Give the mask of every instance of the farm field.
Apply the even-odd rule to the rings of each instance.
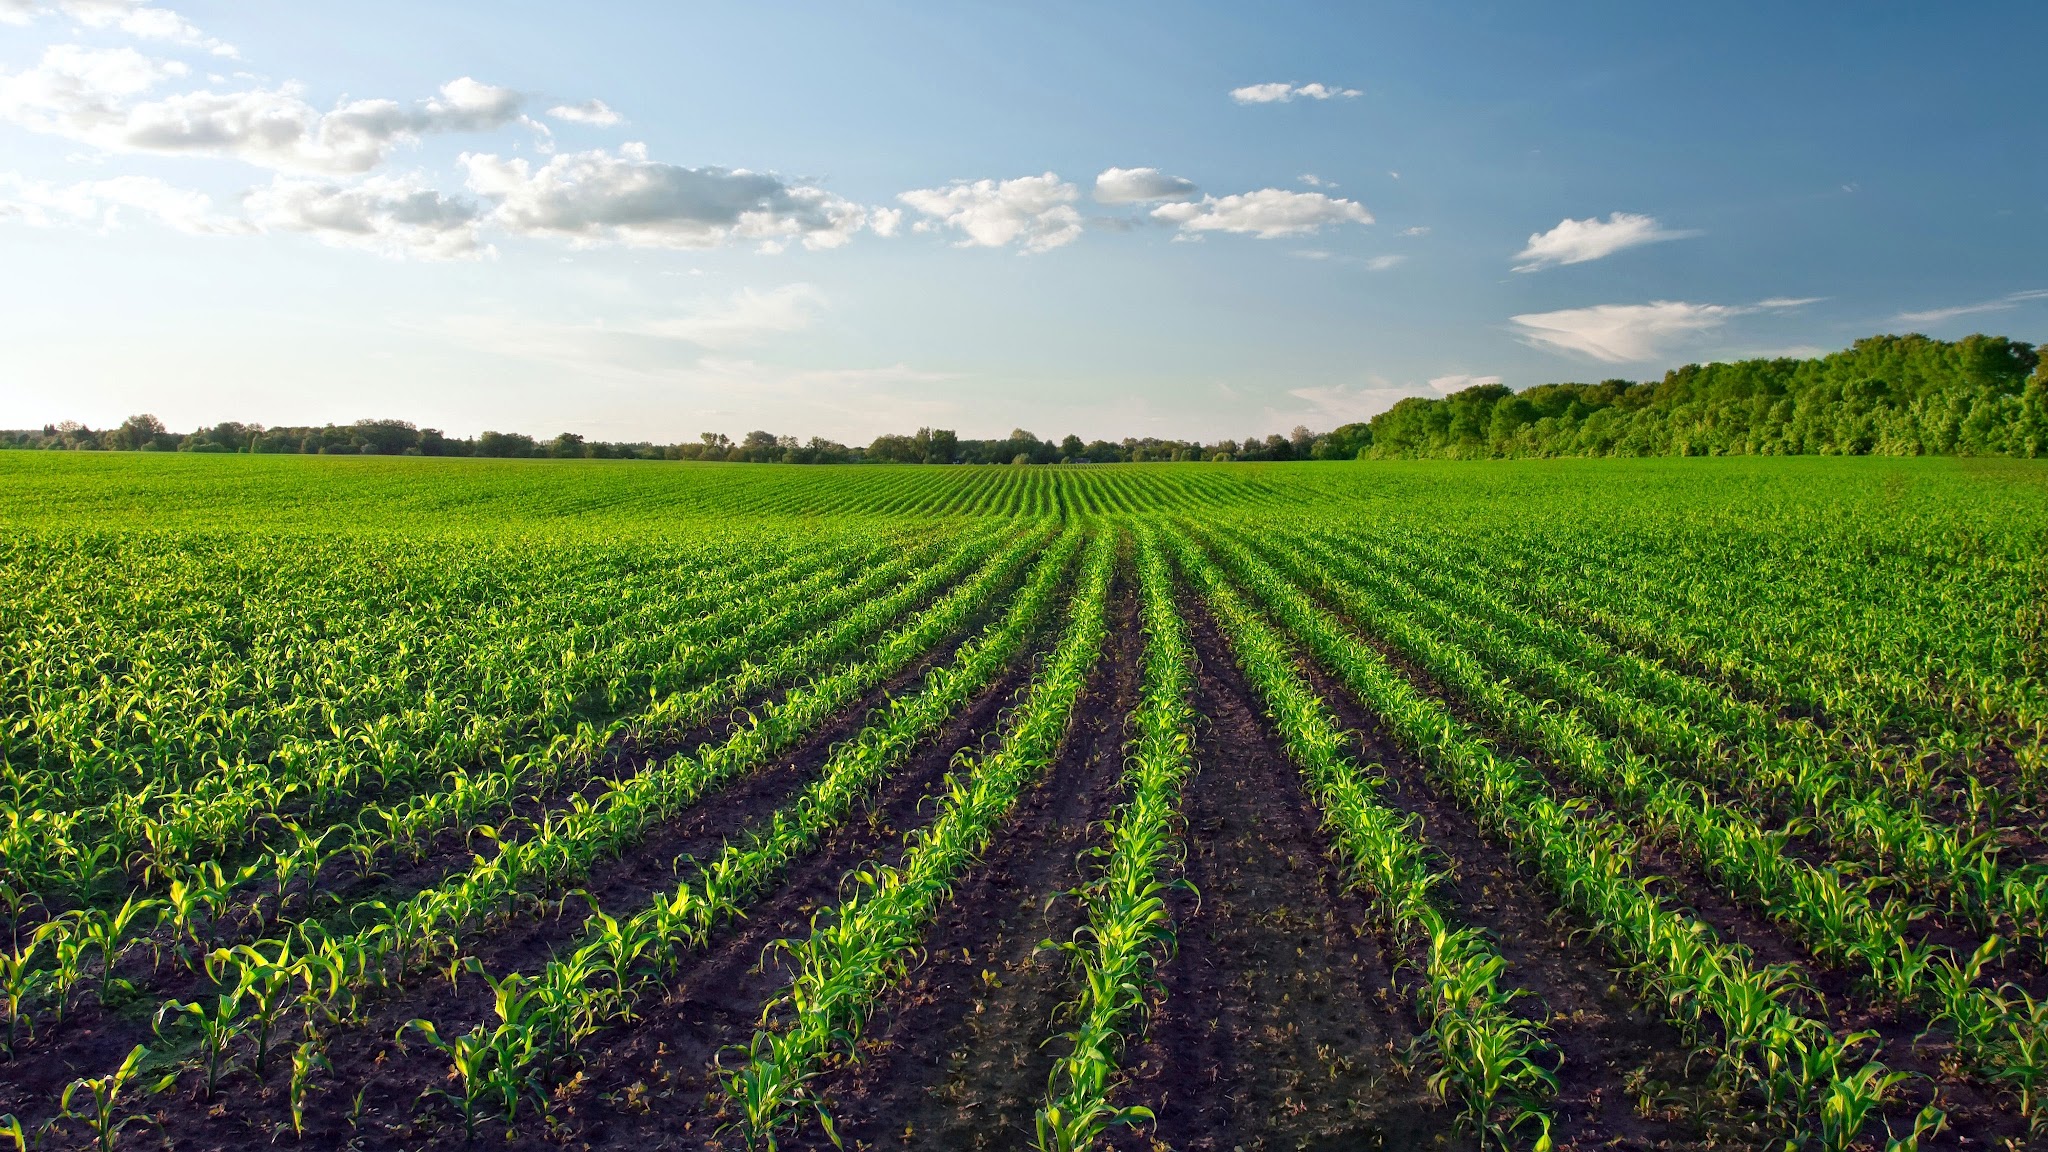
[[[804,466],[0,452],[0,1011],[0,1127],[29,1148],[1079,1148],[1213,1150],[1394,1148],[2048,1148],[2048,467],[2031,461],[1835,458],[987,467]]]

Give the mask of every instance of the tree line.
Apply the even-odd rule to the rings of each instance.
[[[1440,399],[1406,398],[1372,420],[1367,454],[1375,458],[1830,454],[2048,456],[2048,359],[2028,343],[1977,334],[1952,343],[1908,334],[1867,338],[1840,352],[1813,359],[1780,358],[1686,366],[1667,373],[1661,381],[1548,384],[1516,392],[1499,385],[1474,387]]]
[[[346,425],[268,428],[234,421],[177,434],[148,414],[98,432],[74,422],[0,433],[0,448],[407,455],[507,458],[613,458],[805,464],[836,463],[1017,464],[1530,457],[1773,454],[2048,456],[2048,358],[2029,343],[1977,334],[1951,343],[1908,334],[1867,338],[1840,352],[1813,359],[1781,358],[1684,366],[1656,381],[1544,384],[1518,392],[1501,385],[1479,385],[1439,399],[1407,397],[1376,417],[1320,433],[1298,426],[1289,434],[1209,442],[1148,438],[1085,441],[1071,433],[1055,443],[1020,428],[1001,439],[971,439],[941,428],[880,436],[864,447],[753,430],[736,442],[721,432],[674,444],[593,441],[567,431],[550,439],[493,431],[459,439],[400,420],[365,420]]]
[[[188,433],[171,432],[155,416],[135,415],[113,429],[95,430],[72,421],[27,431],[0,431],[0,447],[29,449],[479,457],[490,458],[599,458],[807,464],[830,463],[949,463],[1002,464],[1101,463],[1203,460],[1352,459],[1359,449],[1355,440],[1298,427],[1288,436],[1273,435],[1209,443],[1151,438],[1084,441],[1072,434],[1055,443],[1018,428],[1002,439],[964,439],[951,430],[923,428],[911,435],[885,434],[863,448],[814,436],[806,441],[756,430],[735,441],[723,433],[703,433],[697,441],[672,444],[593,441],[571,432],[541,440],[524,434],[488,431],[472,438],[457,438],[401,420],[368,420],[315,427],[271,427],[229,421]]]

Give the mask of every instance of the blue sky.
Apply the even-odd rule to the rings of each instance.
[[[1332,425],[1490,377],[1511,383],[1653,377],[1684,361],[1832,349],[1883,330],[2048,338],[2048,155],[2038,63],[2048,12],[2041,4],[1157,4],[921,5],[176,2],[0,0],[0,427],[155,413],[176,429],[231,418],[277,425],[393,416],[466,434],[489,428],[665,441],[757,429],[858,441],[927,424],[978,434],[1232,436]]]

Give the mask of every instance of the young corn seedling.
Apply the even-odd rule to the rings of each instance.
[[[248,1022],[242,1018],[238,996],[231,992],[218,995],[210,1009],[204,1002],[188,1003],[172,1000],[159,1009],[155,1023],[156,1032],[162,1036],[167,1026],[190,1034],[196,1053],[193,1062],[200,1073],[203,1098],[211,1101],[223,1079],[234,1070],[233,1045],[246,1029]]]
[[[294,1051],[292,1069],[287,1095],[294,1135],[303,1140],[305,1133],[305,1110],[314,1074],[320,1071],[332,1072],[332,1065],[316,1041],[306,1041],[300,1043]]]
[[[130,1127],[152,1121],[144,1114],[122,1115],[121,1106],[124,1095],[132,1083],[145,1074],[143,1065],[149,1053],[145,1046],[136,1045],[115,1071],[103,1077],[79,1079],[68,1085],[60,1096],[58,1121],[76,1121],[85,1128],[99,1152],[113,1152],[120,1135]],[[151,1091],[159,1094],[174,1082],[176,1074],[171,1073],[155,1084]]]

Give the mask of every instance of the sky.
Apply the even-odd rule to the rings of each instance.
[[[107,426],[147,411],[179,430],[230,419],[278,426],[395,417],[465,436],[486,429],[666,442],[756,430],[857,443],[927,425],[979,436],[1235,438],[1364,419],[1408,395],[1441,395],[1476,383],[1653,378],[1683,362],[1820,353],[1882,331],[2048,337],[2048,109],[2036,47],[2048,39],[2048,6],[2037,3],[1262,3],[641,3],[0,0],[0,427]]]

